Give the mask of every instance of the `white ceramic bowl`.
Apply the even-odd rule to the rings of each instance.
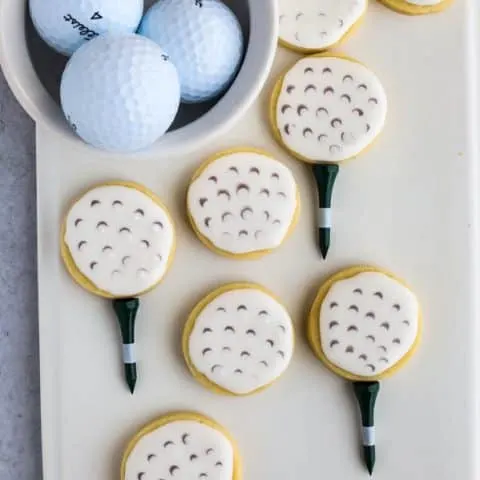
[[[249,24],[246,29],[249,33],[248,45],[244,61],[236,80],[225,95],[209,110],[200,117],[181,127],[166,134],[145,152],[136,153],[135,157],[156,155],[167,156],[176,156],[193,151],[228,129],[241,117],[256,98],[264,85],[269,73],[276,50],[278,21],[277,0],[231,0],[225,2],[235,9],[244,10],[248,7],[247,19]],[[26,36],[26,14],[28,0],[0,0],[0,65],[9,85],[19,102],[34,121],[51,129],[77,143],[82,142],[70,129],[58,104],[47,91],[37,74],[31,59]],[[95,150],[96,154],[108,156],[113,154]]]

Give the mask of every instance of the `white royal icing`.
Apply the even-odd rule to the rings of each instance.
[[[202,423],[193,421],[173,421],[142,437],[137,443],[126,460],[125,473],[125,480],[166,480],[176,478],[183,480],[232,480],[234,468],[234,451],[230,441],[219,431]]]
[[[409,4],[421,6],[427,6],[436,5],[441,3],[445,0],[406,0]]]
[[[321,50],[327,48],[339,42],[363,14],[367,6],[367,0],[280,0],[279,4],[280,10],[280,38],[289,44],[299,48]]]
[[[276,107],[276,124],[283,142],[288,149],[313,162],[338,162],[357,155],[369,145],[380,132],[384,124],[387,111],[387,99],[381,83],[374,73],[361,64],[354,61],[340,58],[309,56],[298,61],[283,79]]]
[[[286,236],[293,221],[297,204],[297,188],[294,177],[288,168],[278,161],[260,153],[246,152],[236,152],[227,154],[209,164],[199,177],[193,181],[189,188],[187,199],[188,209],[198,231],[216,247],[232,254],[243,254],[278,247]]]
[[[188,342],[189,356],[195,368],[212,382],[234,394],[247,394],[274,381],[286,370],[293,354],[294,336],[291,320],[285,308],[269,295],[260,290],[249,288],[241,288],[221,294],[205,307],[196,320]]]
[[[89,191],[73,205],[67,216],[64,240],[77,267],[96,287],[114,296],[127,296],[136,295],[154,286],[165,274],[174,243],[174,228],[166,211],[148,196],[135,188],[117,185],[105,185]]]
[[[419,306],[415,295],[401,283],[382,273],[376,272],[364,272],[347,279],[335,282],[328,292],[322,303],[319,316],[319,322],[322,350],[329,361],[344,370],[359,376],[378,376],[395,365],[410,351],[417,337],[419,325]]]

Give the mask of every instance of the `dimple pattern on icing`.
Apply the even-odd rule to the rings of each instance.
[[[188,209],[198,231],[216,247],[231,254],[244,254],[278,247],[284,239],[293,223],[297,206],[297,186],[290,170],[280,162],[260,153],[248,152],[236,152],[227,154],[213,161],[205,169],[190,185],[187,199]]]
[[[272,382],[286,370],[293,354],[294,336],[291,320],[285,308],[269,295],[259,290],[247,288],[231,290],[218,296],[204,308],[197,318],[188,342],[190,360],[196,369],[215,384],[235,394],[248,394]]]
[[[377,272],[364,272],[347,279],[335,282],[326,295],[320,308],[319,322],[322,351],[331,363],[348,372],[360,376],[378,376],[398,363],[412,348],[418,335],[419,323],[419,306],[416,297],[408,288],[385,274]]]
[[[191,421],[173,421],[143,436],[134,447],[126,462],[125,480],[169,480],[177,478],[183,480],[232,480],[234,468],[234,451],[230,442],[220,431],[199,422]]]
[[[376,76],[364,66],[354,61],[335,57],[326,57],[310,56],[302,59],[289,70],[283,79],[275,110],[276,126],[283,142],[288,149],[313,162],[337,162],[356,156],[368,146],[380,132],[385,122],[387,110],[387,99],[382,85]]]
[[[280,38],[287,43],[298,48],[320,50],[328,48],[340,41],[363,14],[367,6],[367,0],[280,0],[279,4],[280,10]]]
[[[135,188],[117,185],[104,185],[89,191],[73,205],[67,216],[64,240],[75,264],[82,274],[86,277],[98,288],[114,296],[128,296],[138,294],[150,288],[160,281],[166,271],[174,243],[174,228],[166,211],[148,196]]]

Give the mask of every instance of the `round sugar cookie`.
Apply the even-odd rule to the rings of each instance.
[[[166,480],[176,478],[184,480],[241,480],[241,463],[236,445],[227,431],[213,420],[197,413],[183,412],[168,415],[153,422],[141,430],[130,442],[124,454],[121,467],[121,480]]]
[[[79,197],[73,204],[67,214],[62,227],[61,250],[62,257],[69,272],[80,285],[92,293],[108,298],[126,298],[143,294],[152,289],[161,281],[172,261],[175,245],[175,234],[173,222],[166,208],[154,194],[141,185],[130,182],[110,182],[95,186]]]
[[[298,215],[300,202],[298,188],[292,173],[286,166],[263,151],[251,149],[240,149],[220,153],[205,162],[194,175],[187,192],[187,212],[191,225],[199,239],[210,249],[220,254],[235,258],[256,258],[278,248],[295,226]]]
[[[279,79],[275,87],[272,97],[270,111],[272,127],[276,138],[289,152],[299,159],[311,163],[341,162],[356,156],[368,147],[380,133],[385,123],[387,111],[387,98],[383,87],[377,76],[364,65],[353,59],[324,54],[303,57]]]
[[[421,329],[421,315],[419,303],[414,293],[402,282],[390,274],[372,267],[355,267],[340,272],[329,279],[320,289],[315,300],[309,317],[308,328],[308,338],[315,353],[331,370],[349,380],[358,381],[378,380],[392,373],[406,362],[412,354],[418,342]]]
[[[294,343],[294,332],[290,316],[284,307],[265,289],[259,285],[238,283],[226,285],[212,292],[196,306],[188,318],[183,335],[183,352],[188,366],[193,375],[204,385],[218,393],[234,395],[248,395],[264,389],[282,375],[287,368],[293,355]]]
[[[450,5],[454,0],[379,0],[388,7],[400,13],[412,15],[417,15],[435,13],[442,11]]]
[[[368,0],[279,0],[280,26],[279,40],[282,45],[293,50],[301,52],[312,52],[325,50],[335,45],[344,39],[363,16],[367,8]]]

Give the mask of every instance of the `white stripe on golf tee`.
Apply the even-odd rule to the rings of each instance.
[[[330,208],[319,208],[318,211],[318,217],[317,219],[319,228],[331,228],[332,226],[332,209]]]
[[[363,445],[366,446],[374,446],[375,444],[375,428],[374,426],[366,427],[364,426],[362,431],[363,435]]]
[[[131,343],[132,344],[123,344],[123,362],[126,364],[131,364],[136,363],[135,344]]]

